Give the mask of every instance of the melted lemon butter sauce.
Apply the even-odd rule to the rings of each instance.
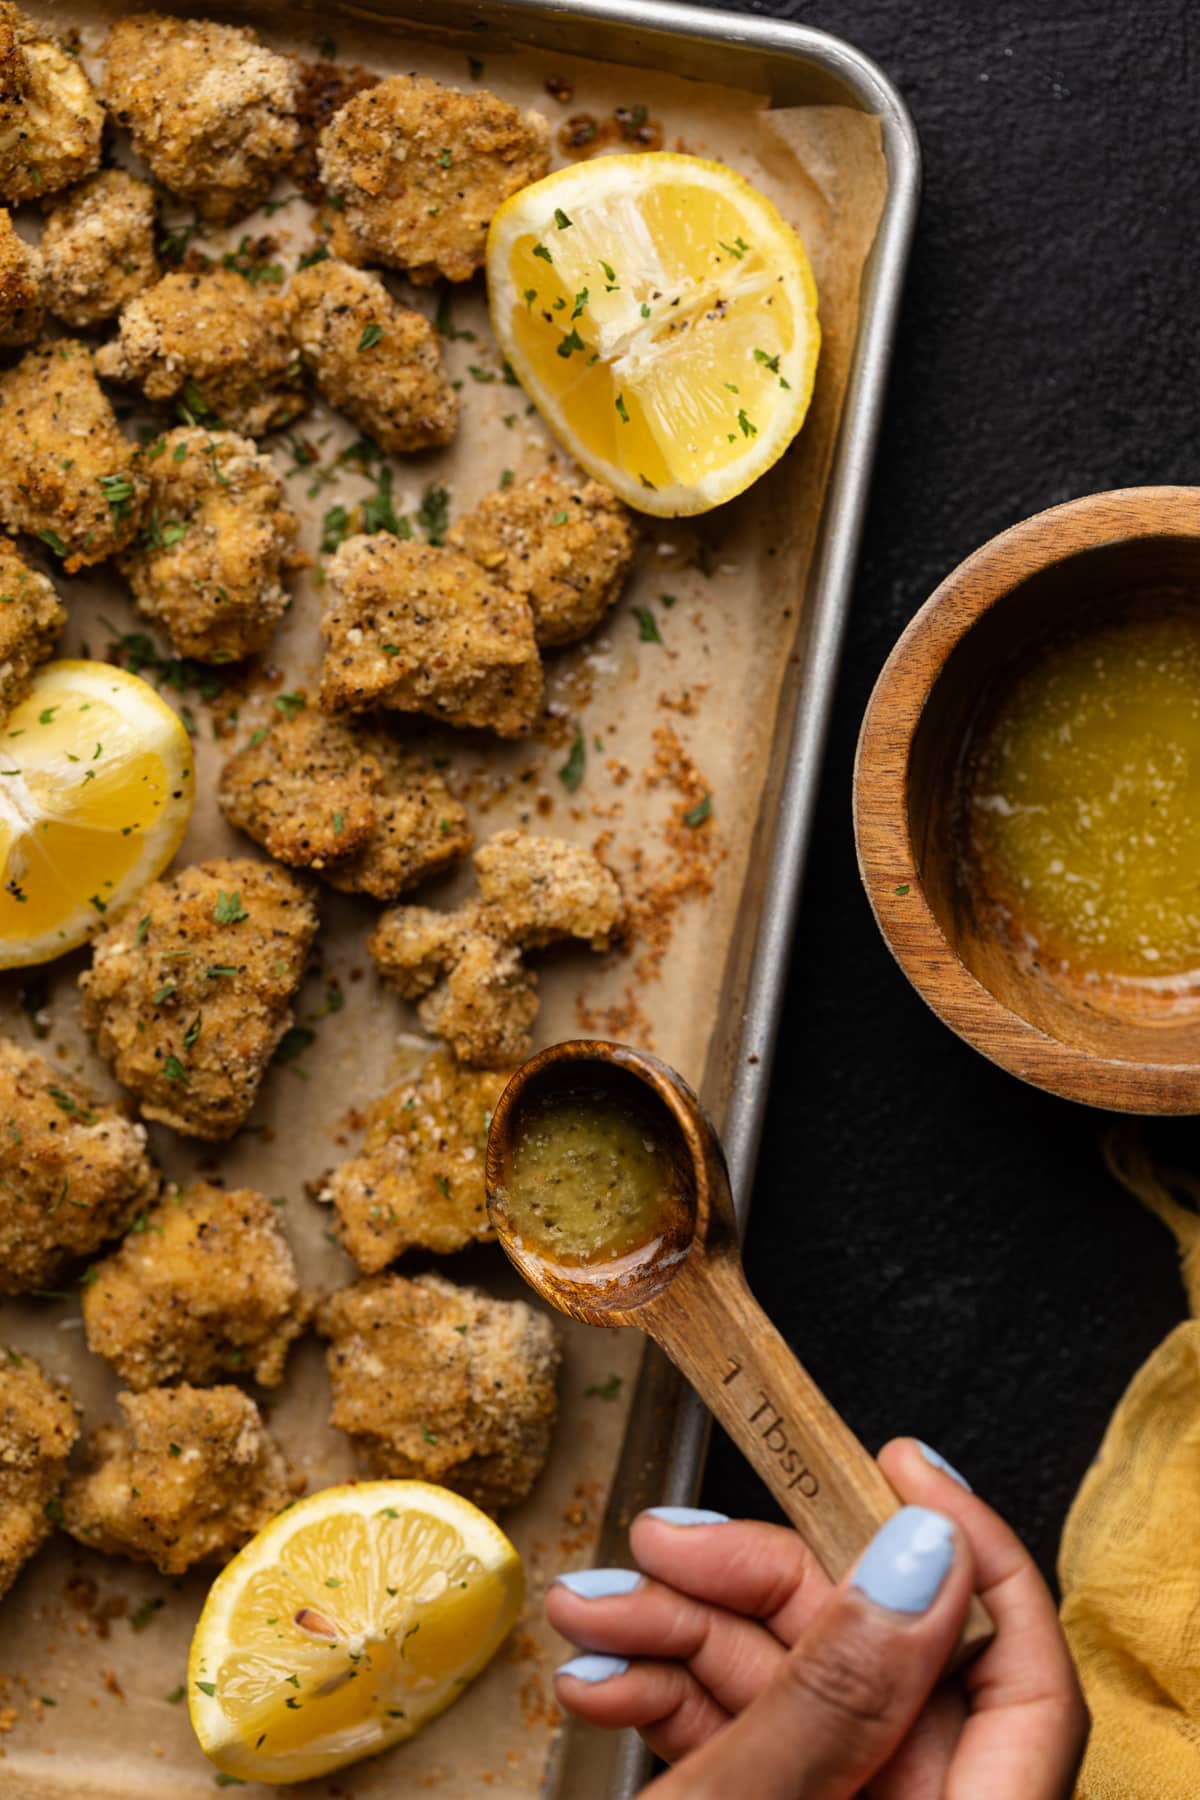
[[[968,752],[965,805],[974,876],[1007,923],[1036,954],[1083,979],[1173,987],[1200,973],[1200,604],[1181,602],[1147,615],[1115,619],[1049,642],[999,693]]]
[[[611,1265],[661,1240],[682,1224],[686,1216],[676,1169],[648,1110],[602,1087],[580,1087],[546,1095],[532,1102],[517,1125],[508,1184],[502,1196],[512,1227],[522,1246],[546,1261],[565,1266]]]

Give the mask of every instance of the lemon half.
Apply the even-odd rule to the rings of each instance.
[[[488,1662],[517,1619],[524,1597],[524,1570],[514,1545],[486,1515],[462,1497],[424,1482],[396,1480],[337,1486],[312,1494],[281,1513],[242,1549],[215,1581],[197,1626],[189,1657],[188,1690],[192,1722],[203,1749],[221,1772],[247,1780],[281,1783],[313,1778],[402,1741],[451,1704]]]
[[[98,662],[63,660],[46,664],[36,673],[29,693],[0,726],[0,968],[41,963],[79,945],[166,867],[185,834],[195,795],[191,740],[177,715],[147,682],[126,671]]]
[[[487,243],[487,271],[493,328],[512,367],[551,428],[579,463],[639,511],[665,516],[701,513],[743,491],[778,459],[801,427],[811,398],[820,343],[815,282],[803,244],[766,197],[721,163],[669,153],[606,156],[555,172],[508,199],[492,220]]]

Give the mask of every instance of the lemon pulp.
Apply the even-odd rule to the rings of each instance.
[[[399,1742],[453,1702],[491,1657],[514,1623],[523,1599],[523,1572],[518,1553],[497,1526],[469,1502],[445,1489],[414,1481],[371,1482],[323,1490],[288,1508],[258,1534],[218,1576],[196,1629],[189,1665],[189,1702],[200,1745],[222,1771],[243,1778],[279,1783],[310,1778]]]
[[[39,669],[30,691],[0,727],[0,967],[40,962],[78,945],[167,865],[184,834],[193,803],[193,766],[190,739],[177,716],[148,683],[123,670],[84,661],[58,661]]]
[[[803,423],[812,391],[820,340],[814,279],[803,245],[766,197],[721,164],[670,153],[602,157],[552,174],[506,201],[489,228],[487,266],[493,326],[511,364],[550,425],[580,463],[639,510],[662,515],[702,512],[742,491],[781,455]]]

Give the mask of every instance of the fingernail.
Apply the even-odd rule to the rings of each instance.
[[[627,1659],[599,1653],[587,1653],[575,1657],[559,1667],[555,1675],[566,1676],[592,1684],[598,1684],[626,1672],[629,1666]]]
[[[948,1518],[923,1507],[907,1506],[887,1521],[877,1532],[852,1574],[851,1585],[861,1591],[869,1600],[895,1613],[921,1614],[932,1605],[954,1560],[953,1528]]]
[[[922,1456],[928,1463],[946,1474],[955,1481],[966,1491],[970,1493],[974,1491],[964,1476],[940,1453],[922,1440],[914,1439]]]
[[[554,1585],[562,1585],[575,1595],[585,1599],[594,1599],[626,1595],[642,1584],[643,1577],[637,1570],[615,1568],[595,1568],[558,1574],[554,1579]]]
[[[645,1515],[675,1526],[691,1526],[717,1524],[729,1521],[729,1516],[721,1512],[709,1509],[680,1506],[658,1506],[645,1509]]]

